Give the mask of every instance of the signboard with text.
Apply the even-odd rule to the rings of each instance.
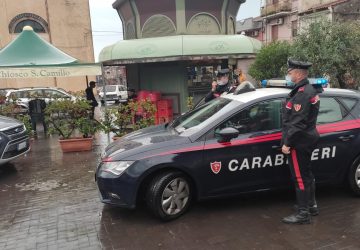
[[[35,78],[58,77],[71,77],[93,75],[91,76],[102,75],[101,68],[99,65],[87,65],[85,66],[80,66],[58,67],[38,67],[40,68],[35,67],[23,68],[0,68],[0,78],[13,79],[18,78],[16,79],[23,78]]]

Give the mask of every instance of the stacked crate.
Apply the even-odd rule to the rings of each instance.
[[[173,115],[172,100],[170,99],[161,99],[161,93],[157,91],[151,91],[141,90],[143,91],[139,91],[137,99],[138,102],[142,101],[149,100],[154,104],[155,104],[157,110],[155,114],[155,124],[161,124],[169,122],[173,120]],[[144,115],[142,110],[140,106],[137,111],[137,116],[142,116]]]
[[[160,124],[169,122],[173,120],[173,115],[172,100],[170,99],[162,99],[158,101],[157,102],[157,111],[155,119],[156,123],[156,124]]]
[[[143,91],[139,91],[137,99],[138,102],[145,101],[147,100],[154,104],[156,107],[157,100],[158,102],[161,98],[161,93],[156,91],[152,91],[141,90]],[[142,108],[139,106],[137,111],[137,115],[141,115],[143,112]]]

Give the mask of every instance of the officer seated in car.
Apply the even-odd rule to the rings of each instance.
[[[211,91],[207,94],[205,98],[205,102],[208,102],[220,96],[225,92],[229,92],[230,87],[229,80],[229,69],[222,69],[217,72],[217,81],[215,81],[212,83],[212,87]]]

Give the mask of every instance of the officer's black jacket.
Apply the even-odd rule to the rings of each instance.
[[[319,110],[320,102],[319,94],[324,90],[321,87],[317,88],[310,84],[308,80],[305,79],[298,83],[290,93],[285,103],[283,110],[283,125],[282,144],[293,148],[307,146],[312,146],[316,144],[319,138],[319,134],[316,128],[316,122]]]
[[[228,84],[222,85],[220,85],[218,84],[214,92],[212,91],[211,91],[207,94],[205,98],[205,102],[208,102],[220,96],[225,92],[229,92],[230,86],[229,82]]]

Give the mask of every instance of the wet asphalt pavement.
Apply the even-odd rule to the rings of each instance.
[[[248,195],[229,199],[202,202],[195,204],[187,214],[175,221],[164,223],[156,219],[142,206],[133,211],[110,207],[100,203],[94,179],[94,172],[101,154],[108,140],[98,136],[92,152],[62,154],[55,137],[36,139],[30,153],[0,168],[0,249],[153,249],[360,249],[360,198],[355,197],[345,188],[321,188],[318,193],[318,200],[321,214],[313,220],[311,225],[294,226],[282,224],[281,217],[291,214],[294,196],[291,191],[272,192]]]

